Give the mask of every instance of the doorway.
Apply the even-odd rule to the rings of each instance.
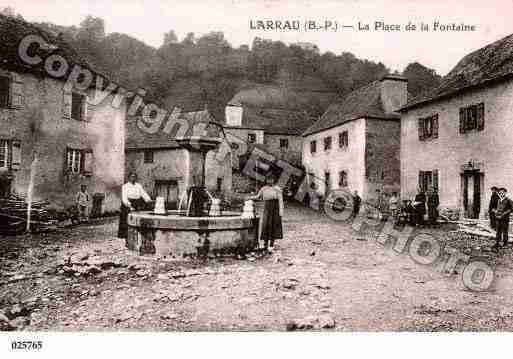
[[[11,192],[11,179],[7,178],[0,177],[0,198],[6,198],[10,196]]]
[[[461,176],[462,184],[462,201],[464,213],[467,218],[478,219],[481,210],[482,192],[482,184],[484,180],[484,174],[476,170],[472,170],[468,171],[464,171]]]
[[[166,209],[177,209],[178,203],[179,194],[178,181],[176,180],[156,180],[155,182],[154,191],[155,197],[164,197]]]

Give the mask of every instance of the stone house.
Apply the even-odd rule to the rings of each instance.
[[[228,103],[225,109],[225,130],[234,143],[239,142],[245,142],[250,145],[255,144],[263,145],[267,151],[279,158],[296,165],[301,165],[301,160],[302,140],[301,133],[315,121],[305,112],[271,108],[259,108],[238,102],[233,101]]]
[[[99,215],[103,211],[112,211],[119,208],[119,194],[124,175],[124,139],[125,105],[113,107],[110,94],[101,104],[92,105],[89,100],[95,90],[90,87],[82,92],[74,89],[65,90],[65,78],[50,77],[43,63],[37,66],[30,66],[22,61],[18,54],[19,43],[26,35],[36,35],[50,45],[48,49],[40,47],[37,53],[43,60],[52,54],[61,56],[67,61],[70,69],[77,64],[91,70],[94,76],[99,76],[62,40],[20,19],[0,15],[0,195],[7,196],[11,193],[27,194],[32,174],[33,198],[37,200],[48,200],[54,207],[62,209],[74,204],[76,194],[82,184],[87,184],[89,193],[94,197],[93,214]]]
[[[173,133],[168,134],[162,131],[151,134],[141,131],[137,125],[138,117],[129,117],[127,124],[126,153],[126,172],[137,172],[139,181],[152,198],[159,196],[165,197],[167,209],[176,209],[181,195],[187,188],[191,181],[189,163],[194,161],[190,160],[186,151],[179,146]],[[221,158],[215,150],[209,151],[206,156],[205,167],[205,185],[208,191],[215,196],[229,197],[232,189],[231,152],[227,143],[228,152]],[[223,139],[222,126],[218,124],[207,110],[183,113],[179,116],[190,125],[183,136],[190,136],[193,132],[194,124],[200,123],[207,124],[206,131],[209,136]]]
[[[321,118],[303,133],[303,153],[302,158],[309,184],[314,183],[314,187],[321,195],[325,195],[330,189],[346,189],[352,192],[356,190],[364,200],[374,200],[384,193],[399,192],[400,186],[400,116],[396,111],[407,103],[407,79],[396,75],[387,75],[381,79],[353,91],[339,101],[330,105]]]
[[[469,218],[485,217],[487,213],[491,186],[504,186],[513,192],[513,123],[511,119],[513,112],[513,34],[502,39],[473,52],[461,59],[442,81],[439,87],[432,89],[422,96],[412,99],[401,111],[401,176],[402,196],[407,197],[413,196],[419,187],[424,190],[430,187],[436,188],[439,193],[441,208],[458,212]]]

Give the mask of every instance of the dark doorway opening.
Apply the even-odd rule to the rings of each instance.
[[[464,213],[467,218],[475,219],[479,218],[480,210],[481,212],[482,190],[482,183],[484,179],[484,174],[476,170],[469,170],[471,171],[466,171],[461,175],[462,183],[462,198]]]

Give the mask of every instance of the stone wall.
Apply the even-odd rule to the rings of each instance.
[[[400,120],[388,120],[366,119],[366,158],[365,165],[367,193],[372,194],[378,191],[389,194],[400,191]]]
[[[190,169],[187,161],[188,155],[186,150],[179,148],[169,149],[152,149],[153,155],[153,163],[144,163],[144,149],[127,151],[126,158],[126,173],[133,172],[137,173],[139,181],[151,197],[155,198],[155,185],[156,181],[176,181],[178,185],[178,189],[180,194],[186,189],[189,184],[188,173]],[[222,182],[221,191],[228,197],[232,190],[232,174],[229,157],[226,161],[219,163],[215,158],[215,153],[211,151],[207,154],[205,170],[206,170],[205,183],[207,190],[213,194],[216,192],[218,178],[222,178]]]
[[[63,116],[64,97],[63,82],[47,78],[38,78],[30,74],[9,73],[21,87],[22,103],[18,108],[0,109],[0,139],[21,141],[21,159],[19,169],[0,170],[0,176],[12,179],[11,190],[23,194],[27,193],[30,179],[31,164],[35,156],[38,160],[33,167],[34,175],[34,198],[40,200],[48,200],[59,209],[74,204],[75,195],[82,184],[86,184],[90,194],[98,193],[105,195],[102,211],[111,211],[119,208],[119,197],[124,175],[124,135],[125,105],[118,109],[111,106],[112,97],[107,97],[103,103],[97,106],[87,105],[87,121],[77,121]],[[92,151],[92,170],[90,174],[68,174],[65,169],[66,151],[68,147],[76,149]]]

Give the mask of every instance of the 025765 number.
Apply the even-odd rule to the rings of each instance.
[[[11,348],[14,350],[38,350],[42,349],[43,345],[43,341],[12,341],[11,344]]]

